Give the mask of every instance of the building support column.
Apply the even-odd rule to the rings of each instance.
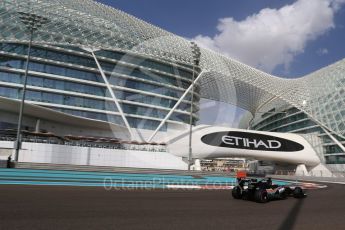
[[[19,110],[19,114],[16,138],[15,147],[15,161],[18,162],[19,160],[19,152],[22,146],[22,130],[21,132],[22,126],[23,118],[25,102],[27,83],[28,75],[30,59],[31,55],[31,48],[33,39],[33,35],[34,31],[32,28],[30,31],[30,38],[28,46],[26,62],[25,67],[24,79],[23,84],[21,101]]]
[[[132,141],[134,139],[134,135],[129,124],[123,111],[115,95],[113,90],[110,85],[108,80],[94,52],[95,50],[91,48],[87,48],[83,47],[83,49],[91,53],[94,59],[102,77],[112,98],[124,122],[126,127],[127,127],[129,133],[130,133]]]
[[[340,144],[342,143],[336,139],[328,130],[327,126],[323,125],[321,122],[316,119],[314,119],[312,115],[308,113],[303,110],[302,110],[304,113],[308,115],[308,117],[318,125],[319,125],[322,130],[335,142],[333,143],[336,143],[345,154],[345,149],[344,145]],[[305,106],[307,102],[308,101],[303,101],[303,105]],[[343,137],[342,134],[341,137]]]
[[[35,132],[38,132],[36,133],[40,132],[40,121],[42,120],[38,119],[36,121]]]
[[[151,142],[154,137],[164,124],[169,118],[175,110],[180,104],[187,94],[190,92],[194,85],[201,77],[205,72],[204,70],[202,71],[201,71],[197,77],[193,82],[187,89],[181,97],[175,104],[173,107],[166,116],[161,122],[157,128],[153,133],[148,140],[148,142]],[[190,105],[193,106],[193,104]]]
[[[308,115],[308,119],[309,118],[313,121],[318,125],[319,125],[322,130],[334,141],[334,143],[338,145],[341,150],[345,153],[345,148],[341,143],[341,142],[336,139],[327,129],[327,127],[317,120],[312,117],[309,113],[305,113]]]
[[[305,164],[300,164],[298,165],[297,165],[295,173],[296,176],[309,176],[309,174]]]
[[[329,133],[327,129],[320,125],[320,126],[327,135],[339,146],[341,150],[345,153],[345,148],[341,143],[339,140],[337,140],[330,132]]]

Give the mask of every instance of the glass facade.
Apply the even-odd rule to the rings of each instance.
[[[284,110],[278,111],[274,109],[262,114],[260,119],[251,125],[251,129],[263,131],[280,132],[290,132],[302,134],[310,134],[312,133],[317,135],[321,138],[323,149],[323,154],[325,158],[327,164],[345,164],[345,154],[341,149],[324,131],[320,126],[309,118],[306,114],[294,107],[291,107]],[[341,143],[345,144],[345,140],[335,135],[334,137],[338,139]]]
[[[79,48],[56,46],[32,46],[27,85],[28,87],[26,96],[27,100],[45,107],[77,116],[110,122],[123,125],[123,122],[101,76],[94,60],[90,54]],[[120,100],[120,104],[132,128],[138,128],[154,130],[190,85],[193,74],[191,66],[168,63],[108,50],[100,50],[95,53],[117,98]],[[20,99],[27,51],[27,45],[12,43],[0,43],[0,96],[16,99]],[[188,94],[169,120],[182,123],[189,123],[191,101],[191,94]],[[197,122],[198,103],[200,98],[198,85],[196,85],[194,97],[193,116],[193,123]]]

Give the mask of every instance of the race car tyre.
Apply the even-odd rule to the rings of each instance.
[[[243,191],[242,194],[242,200],[249,200],[249,196],[248,191]]]
[[[268,195],[266,190],[262,189],[258,190],[255,193],[255,201],[259,203],[265,203],[269,201],[268,199]]]
[[[287,198],[288,194],[289,193],[285,190],[278,195],[280,195],[280,199],[282,199],[283,200]]]
[[[293,190],[289,187],[288,186],[284,187],[285,189],[286,195],[288,196],[292,194],[293,192]]]
[[[273,197],[271,196],[273,199],[278,199],[282,200],[286,199],[288,195],[287,196],[287,192],[285,188],[286,187],[277,189],[277,191],[275,192]]]
[[[303,191],[301,187],[296,187],[293,192],[293,197],[296,198],[304,198],[305,196]]]
[[[239,186],[235,186],[232,190],[232,197],[236,199],[240,199],[242,198],[242,194],[241,189]]]

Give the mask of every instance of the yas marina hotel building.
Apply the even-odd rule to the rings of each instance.
[[[276,77],[201,47],[183,38],[163,30],[114,8],[89,0],[2,0],[0,4],[0,150],[3,156],[13,155],[19,162],[127,167],[178,169],[187,169],[186,157],[168,152],[170,140],[177,137],[188,138],[185,132],[191,128],[190,134],[201,128],[198,123],[200,100],[202,98],[233,104],[247,111],[252,115],[243,119],[244,128],[263,131],[297,133],[311,145],[323,164],[336,164],[342,166],[345,162],[345,85],[344,60],[304,77],[292,80]],[[11,153],[16,146],[19,115],[22,109],[23,116],[20,128],[21,146],[18,157]]]

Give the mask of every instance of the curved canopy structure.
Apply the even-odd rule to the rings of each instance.
[[[27,15],[34,16],[37,25],[34,29],[33,44],[45,44],[64,45],[114,50],[121,50],[145,56],[163,59],[180,63],[194,64],[192,48],[190,41],[161,29],[114,8],[89,0],[1,0],[0,5],[0,42],[20,42],[25,43],[29,42],[30,34],[26,19]],[[345,96],[345,60],[341,61],[307,76],[296,79],[285,79],[276,77],[209,50],[201,48],[199,68],[205,72],[199,83],[201,87],[200,92],[203,98],[234,104],[249,111],[253,114],[264,104],[277,99],[282,100],[305,112],[320,125],[341,137],[345,136],[345,112],[338,104]]]

